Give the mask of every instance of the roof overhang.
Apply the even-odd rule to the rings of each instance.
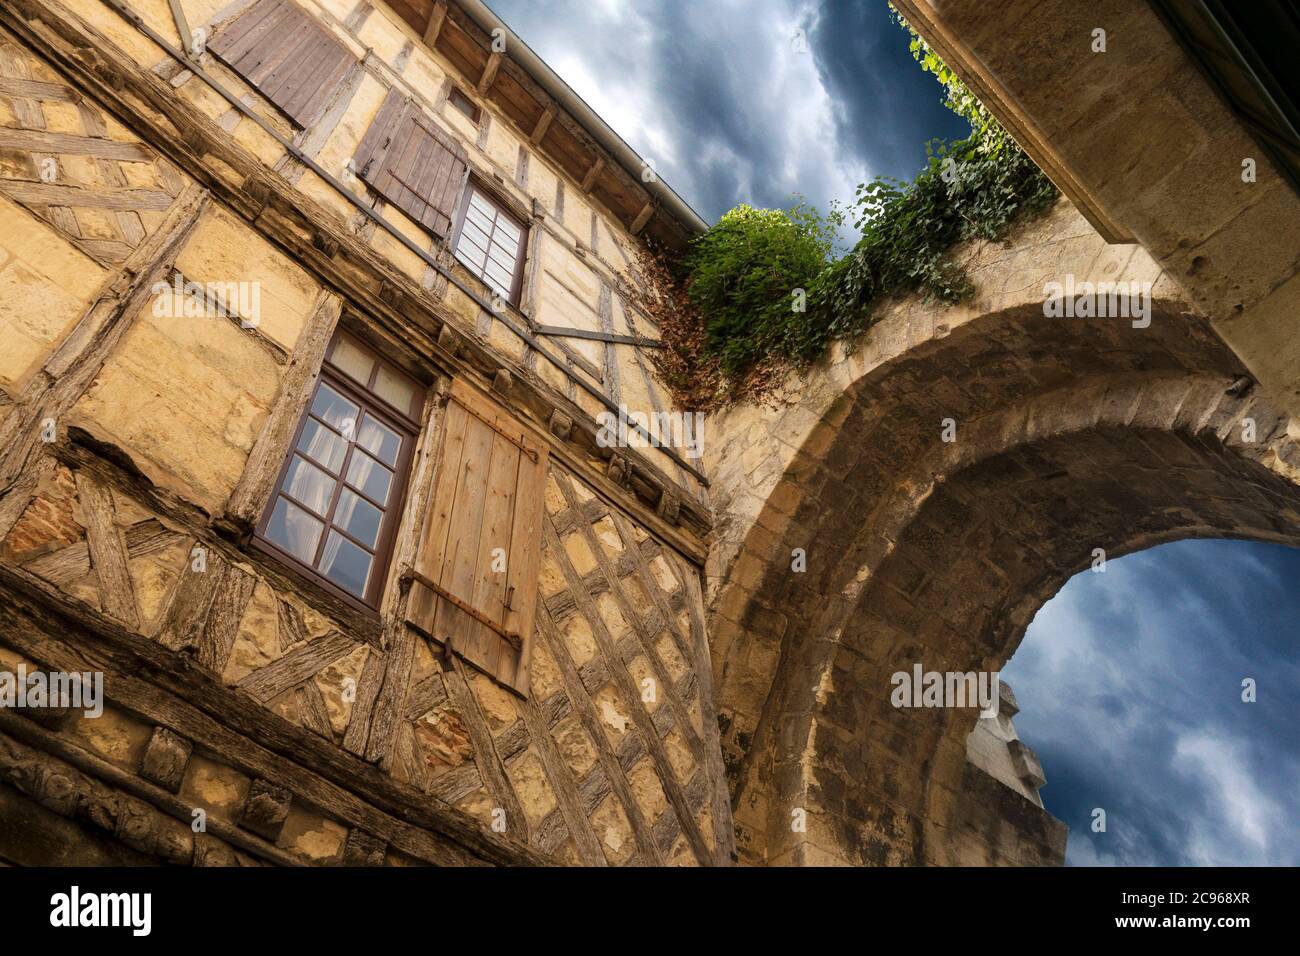
[[[481,0],[383,0],[387,5],[457,69],[465,83],[499,110],[533,147],[541,151],[631,232],[669,250],[680,250],[693,237],[709,226],[608,124]],[[494,37],[504,38],[504,51],[494,51]]]

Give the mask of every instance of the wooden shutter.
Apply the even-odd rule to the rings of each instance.
[[[523,427],[496,404],[457,381],[446,409],[441,461],[415,567],[407,614],[408,623],[435,640],[452,642],[452,651],[521,694],[527,694],[527,668],[536,600],[547,454],[546,446],[526,433]],[[494,550],[505,560],[504,571],[494,568]]]
[[[390,91],[357,150],[354,161],[360,177],[383,197],[440,238],[448,238],[453,215],[466,177],[467,157],[464,148],[445,133],[416,105],[395,89]]]
[[[349,50],[309,15],[288,0],[259,0],[255,5],[217,33],[209,42],[208,48],[301,127],[309,126],[322,111],[334,91],[356,61]]]

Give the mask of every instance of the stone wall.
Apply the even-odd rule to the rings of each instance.
[[[968,738],[977,718],[972,709],[898,709],[889,702],[890,676],[918,665],[942,672],[994,672],[1010,657],[1035,611],[1100,548],[1110,556],[1187,536],[1231,536],[1294,543],[1300,538],[1300,459],[1278,399],[1251,384],[1240,361],[1185,303],[1177,286],[1139,247],[1106,246],[1066,202],[1019,232],[1009,245],[980,243],[960,252],[977,286],[971,304],[947,309],[910,299],[887,307],[855,349],[839,348],[796,385],[777,407],[736,407],[716,427],[724,437],[709,464],[720,527],[708,568],[710,637],[741,860],[758,863],[952,863],[967,799]],[[1139,327],[1126,317],[1048,318],[1044,284],[1073,280],[1150,282],[1152,321]]]

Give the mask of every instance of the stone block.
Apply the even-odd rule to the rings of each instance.
[[[289,815],[292,797],[288,790],[274,785],[264,780],[254,780],[247,799],[239,818],[239,824],[249,830],[271,841],[276,841]]]
[[[192,749],[189,741],[164,727],[158,726],[154,730],[145,752],[140,771],[145,778],[174,793],[180,790]]]

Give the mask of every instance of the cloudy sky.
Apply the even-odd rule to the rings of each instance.
[[[1073,579],[1038,614],[1004,676],[1013,685],[1022,709],[1015,721],[1019,735],[1039,753],[1049,782],[1042,794],[1047,809],[1072,827],[1066,859],[1079,865],[1300,865],[1300,588],[1300,550],[1234,541],[1183,541],[1110,561],[1104,573],[1084,572]],[[1094,807],[1106,810],[1106,833],[1091,832]],[[1242,701],[1242,680],[1255,680],[1257,701]]]
[[[1048,809],[1072,827],[1066,859],[1074,864],[1300,864],[1300,551],[1248,543],[1188,541],[1108,562],[1106,574],[1080,574],[1041,610],[1006,672],[1023,707],[1015,722],[1022,737],[1039,752],[1049,783],[1042,793]],[[638,0],[489,0],[497,13],[710,222],[738,202],[787,207],[797,193],[820,207],[852,199],[855,185],[879,174],[908,178],[924,164],[926,139],[964,136],[965,128],[941,104],[940,87],[911,60],[906,34],[891,21],[884,0]],[[1241,679],[1258,682],[1258,702],[1241,702]],[[1106,833],[1091,833],[1092,809],[1107,811]]]
[[[824,210],[831,200],[850,201],[856,185],[880,174],[909,178],[925,163],[924,141],[934,137],[958,138],[968,131],[942,104],[939,85],[912,61],[905,32],[893,23],[883,0],[807,2],[803,0],[493,0],[491,7],[706,220],[712,221],[740,201],[767,207],[788,207],[797,193]]]

